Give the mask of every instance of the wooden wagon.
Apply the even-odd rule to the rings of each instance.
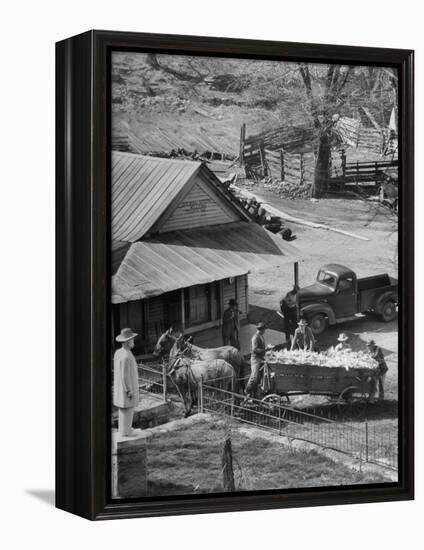
[[[281,363],[277,361],[265,361],[259,385],[264,395],[264,401],[270,401],[274,397],[285,397],[290,403],[290,396],[305,394],[327,396],[345,402],[357,400],[368,400],[374,394],[376,373],[374,368],[359,368],[329,367],[320,365],[306,364],[302,365]]]

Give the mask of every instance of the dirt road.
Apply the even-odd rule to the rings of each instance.
[[[282,330],[282,323],[275,312],[279,305],[279,300],[293,286],[293,261],[299,260],[300,285],[304,286],[312,283],[320,266],[326,263],[335,262],[346,265],[354,270],[359,278],[384,272],[397,278],[397,233],[394,219],[376,203],[357,200],[341,199],[322,199],[315,203],[308,200],[292,200],[282,199],[267,189],[259,187],[254,190],[250,189],[275,207],[293,216],[315,222],[337,227],[368,238],[367,242],[327,230],[310,228],[294,223],[289,224],[297,238],[293,242],[298,252],[298,257],[290,259],[274,269],[252,273],[249,277],[250,318],[252,322],[264,320],[273,328]],[[353,350],[364,349],[366,340],[373,338],[383,350],[389,369],[386,379],[386,398],[397,398],[398,321],[383,324],[377,316],[370,315],[365,318],[330,327],[319,339],[319,345],[324,348],[336,343],[338,333],[343,331],[348,334]]]

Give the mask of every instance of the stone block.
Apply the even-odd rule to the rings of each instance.
[[[142,429],[151,428],[170,421],[172,405],[168,402],[159,401],[157,398],[143,395],[142,394],[139,405],[134,409],[133,427]],[[117,426],[117,413],[115,410],[112,417],[112,424],[115,429]]]
[[[151,435],[141,432],[134,437],[121,437],[115,429],[112,435],[112,496],[115,498],[125,498],[146,496],[148,491],[147,472],[147,443]]]

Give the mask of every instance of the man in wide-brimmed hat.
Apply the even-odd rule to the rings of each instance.
[[[299,349],[312,351],[315,345],[315,339],[312,331],[307,322],[304,318],[301,318],[298,323],[298,327],[295,332],[292,341],[291,350]]]
[[[266,328],[265,324],[262,322],[257,323],[257,330],[251,340],[251,373],[246,388],[246,392],[247,396],[252,397],[255,395],[258,382],[260,368],[264,360],[266,349],[266,345],[264,336]]]
[[[138,335],[129,328],[124,328],[115,340],[123,345],[114,353],[114,375],[113,398],[113,403],[118,409],[118,426],[119,434],[123,436],[134,436],[134,431],[132,428],[134,409],[139,403],[139,389],[138,372],[136,360],[131,350],[134,346],[134,340]]]
[[[349,339],[347,335],[344,333],[340,333],[337,339],[338,343],[335,347],[335,351],[351,350],[350,349],[350,347],[347,343]]]
[[[223,341],[223,345],[230,345],[235,347],[240,351],[239,334],[240,325],[239,320],[239,316],[241,313],[238,308],[238,302],[234,299],[230,299],[228,303],[228,308],[224,310],[223,317],[222,331]]]
[[[383,353],[380,347],[376,345],[375,341],[371,338],[366,344],[368,352],[374,360],[378,361],[378,366],[376,370],[376,377],[374,382],[374,386],[371,398],[374,399],[376,393],[378,388],[378,396],[379,400],[384,400],[384,384],[385,376],[388,370],[387,364],[386,364]]]
[[[297,290],[297,288],[295,285],[292,290],[288,292],[284,298],[280,302],[280,311],[276,311],[277,314],[284,319],[284,323],[285,341],[290,345],[292,336],[294,335],[297,326],[298,318]]]

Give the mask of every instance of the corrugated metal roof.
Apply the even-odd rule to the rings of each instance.
[[[148,232],[196,174],[213,186],[220,199],[229,205],[238,212],[240,219],[249,219],[249,215],[241,204],[221,188],[220,182],[210,169],[200,161],[180,160],[152,157],[117,151],[113,151],[112,159],[112,242],[134,242],[140,239]]]
[[[114,151],[112,155],[112,241],[120,241],[133,242],[141,238],[157,220],[201,166],[200,162],[194,162],[149,157],[127,153]]]
[[[152,297],[177,289],[242,275],[256,269],[262,269],[280,264],[285,256],[293,257],[297,252],[296,248],[254,223],[241,221],[217,226],[169,233],[134,243],[130,247],[118,270],[112,279],[112,303],[119,303]]]
[[[232,132],[228,129],[223,133],[216,132],[216,128],[210,123],[205,126],[195,123],[179,122],[174,118],[171,123],[155,118],[154,124],[145,120],[140,130],[136,133],[125,125],[117,125],[112,131],[112,149],[121,151],[128,150],[142,154],[153,154],[168,152],[182,148],[189,152],[197,150],[200,155],[209,152],[223,153],[234,158],[238,154],[239,140],[239,130],[235,128]]]

